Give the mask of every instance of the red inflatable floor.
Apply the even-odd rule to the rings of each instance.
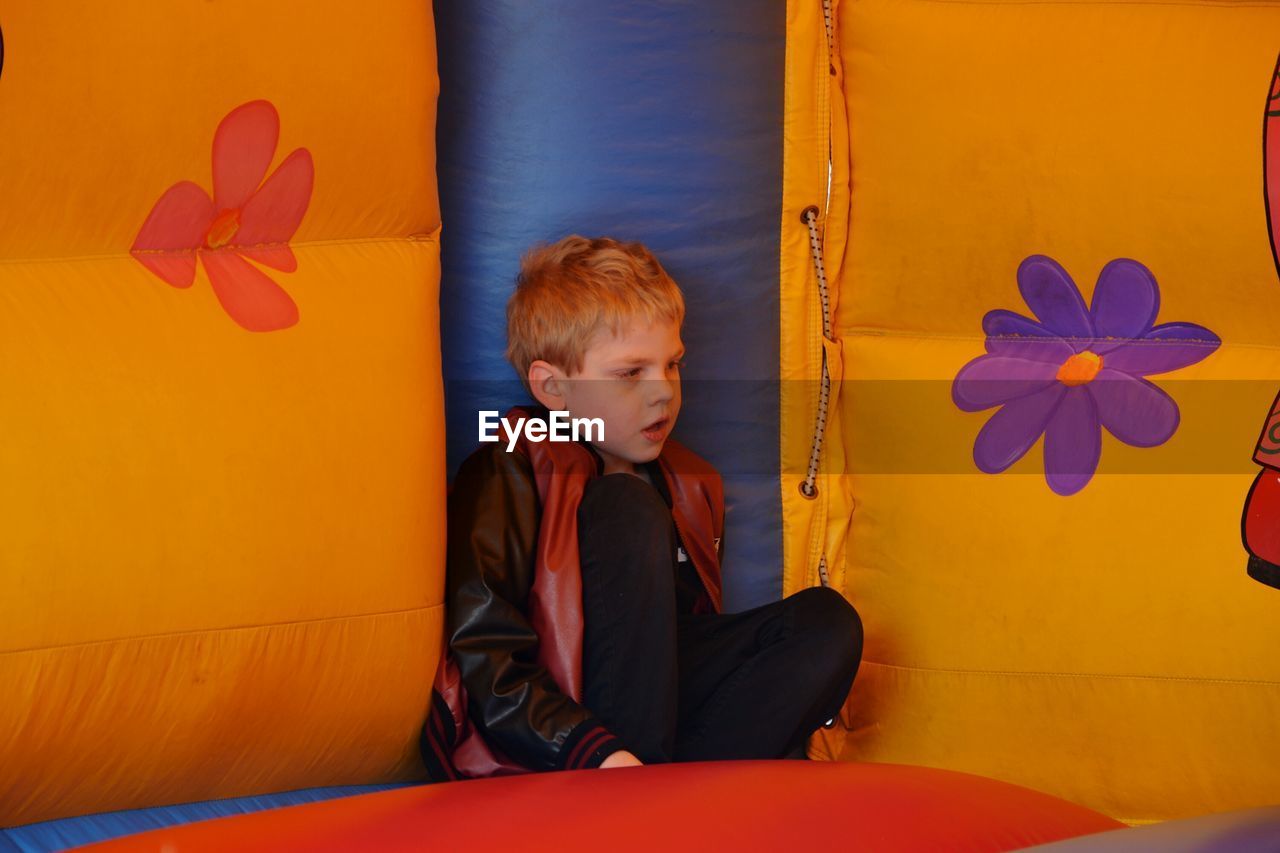
[[[549,773],[405,788],[195,823],[117,839],[81,849],[99,853],[149,850],[179,853],[280,851],[559,850],[747,850],[1004,851],[1125,826],[1109,817],[1042,793],[969,774],[904,765],[780,760],[707,762]]]

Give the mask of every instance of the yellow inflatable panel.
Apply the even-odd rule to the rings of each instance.
[[[1240,532],[1241,509],[1255,473],[1252,451],[1280,383],[1280,282],[1269,242],[1262,168],[1263,119],[1280,49],[1280,2],[948,2],[944,0],[860,0],[837,3],[832,72],[847,111],[847,149],[835,131],[831,210],[847,210],[848,238],[827,233],[827,250],[843,256],[837,328],[844,359],[841,428],[854,504],[844,587],[867,626],[864,662],[841,726],[822,736],[814,751],[848,760],[916,763],[967,771],[1028,786],[1139,823],[1273,803],[1280,786],[1280,662],[1275,650],[1280,595],[1247,576]]]
[[[0,443],[0,645],[0,826],[93,812],[326,785],[389,781],[418,775],[417,736],[427,705],[441,637],[445,483],[438,322],[439,216],[434,177],[435,65],[431,8],[418,0],[392,0],[370,8],[338,1],[80,4],[70,17],[64,5],[18,0],[4,7],[5,61],[0,91],[0,387],[4,394],[4,441]]]
[[[833,123],[832,109],[839,110],[840,98],[831,73],[822,5],[808,0],[788,0],[787,5],[787,38],[783,124],[784,168],[780,231],[779,301],[780,305],[780,482],[783,531],[783,593],[787,596],[805,587],[823,584],[844,587],[843,552],[851,511],[848,483],[842,475],[844,468],[839,397],[843,358],[838,337],[824,335],[823,304],[812,244],[835,246],[843,239],[845,223],[840,209],[826,210],[829,156],[833,130],[842,132],[843,120]],[[824,273],[831,283],[839,279],[841,256],[828,248]],[[839,289],[827,287],[826,325],[831,326],[839,308]],[[823,427],[814,460],[814,439],[820,423]],[[840,182],[848,170],[836,166],[835,181]],[[823,368],[828,372],[824,399]]]

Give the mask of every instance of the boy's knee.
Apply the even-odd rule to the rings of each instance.
[[[664,529],[671,524],[670,511],[656,489],[640,478],[627,473],[614,473],[595,478],[587,483],[579,510],[580,514],[591,514],[596,517],[626,518],[629,526],[640,528],[653,527]]]
[[[845,648],[860,658],[863,641],[863,626],[859,615],[853,605],[841,594],[829,587],[810,587],[795,593],[792,597],[795,601],[799,626],[814,637],[812,641],[825,647]]]

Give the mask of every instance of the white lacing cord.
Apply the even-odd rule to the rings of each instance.
[[[810,500],[817,497],[816,478],[827,420],[830,396],[830,370],[825,345],[822,351],[822,365],[819,403],[809,461],[805,479],[800,485],[801,494]],[[812,256],[820,292],[824,339],[831,340],[831,325],[829,296],[821,245],[816,222],[820,213],[818,206],[811,206],[802,211],[801,218],[808,228]],[[833,54],[833,30],[831,0],[822,0],[822,5],[829,67],[834,75]],[[821,554],[818,565],[819,578],[823,586],[830,586],[830,580],[826,564],[825,554]],[[828,171],[831,167],[831,150],[828,146]]]
[[[823,347],[820,391],[818,408],[806,477],[800,486],[801,493],[807,498],[817,498],[816,479],[828,415],[830,392],[830,375],[826,348]],[[802,213],[802,218],[809,231],[811,252],[819,288],[824,339],[831,340],[831,327],[829,293],[817,223],[819,212],[817,206],[809,206]],[[829,586],[829,579],[824,554],[820,558],[818,569],[822,586]]]
[[[823,0],[822,4],[828,52],[829,62],[830,63],[833,46],[832,18],[831,7],[831,0]]]

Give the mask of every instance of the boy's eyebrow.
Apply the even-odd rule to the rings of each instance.
[[[620,358],[613,364],[618,365],[629,365],[633,366],[647,364],[650,360],[642,356],[630,356],[632,357]],[[686,354],[686,348],[682,346],[672,358],[672,360],[678,360]]]

